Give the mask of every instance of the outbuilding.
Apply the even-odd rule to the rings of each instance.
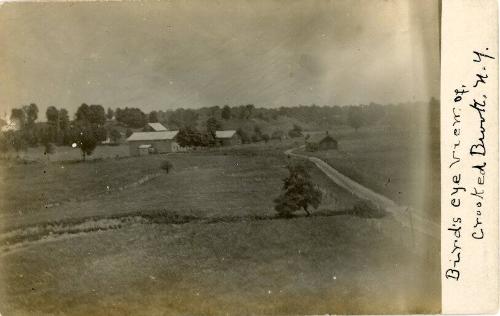
[[[135,132],[126,140],[129,145],[130,156],[137,156],[148,153],[164,153],[182,151],[182,147],[174,140],[178,132],[179,131],[160,131],[156,132]]]
[[[310,151],[325,150],[334,150],[338,149],[338,143],[336,139],[335,139],[327,133],[312,133],[306,134],[306,150]]]

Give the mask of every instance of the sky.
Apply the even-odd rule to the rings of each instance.
[[[437,0],[310,0],[245,0],[177,1],[126,2],[4,3],[0,8],[0,115],[25,104],[36,103],[40,109],[39,117],[44,120],[47,106],[65,107],[72,114],[81,103],[100,104],[106,107],[138,107],[145,111],[220,105],[252,104],[261,107],[295,106],[301,104],[336,105],[379,103],[383,104],[427,100],[431,97],[439,97],[439,9]]]

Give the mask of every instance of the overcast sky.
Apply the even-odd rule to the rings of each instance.
[[[388,103],[426,99],[439,96],[439,37],[438,0],[393,1],[374,0],[356,1],[270,1],[256,0],[192,1],[162,2],[24,3],[3,4],[0,8],[0,110],[2,116],[12,108],[33,102],[40,107],[40,118],[44,120],[46,106],[66,107],[72,114],[81,103],[100,104],[106,107],[138,106],[145,111],[230,104],[235,105],[252,103],[259,107],[294,106],[300,104],[339,105],[375,102]]]

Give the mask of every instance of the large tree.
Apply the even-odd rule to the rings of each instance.
[[[82,160],[85,161],[87,156],[91,155],[96,147],[98,141],[95,135],[94,131],[89,124],[85,124],[84,122],[80,122],[73,127],[73,141],[80,149],[82,153]]]
[[[69,129],[70,127],[70,122],[69,115],[67,110],[63,108],[62,107],[59,111],[59,129],[60,133],[59,133],[57,142],[60,144],[69,145],[71,142]]]
[[[110,108],[108,108],[106,113],[106,117],[108,120],[112,120],[114,116],[114,111]]]
[[[145,126],[147,122],[147,115],[138,108],[129,108],[127,107],[124,109],[117,108],[115,112],[115,117],[116,121],[120,122],[131,128],[141,128]]]
[[[20,129],[23,129],[26,124],[26,114],[24,110],[22,109],[17,108],[13,108],[11,111],[10,120],[16,122],[16,124],[18,124]]]
[[[181,128],[176,136],[176,140],[180,146],[184,147],[197,146],[206,146],[208,145],[208,141],[200,132],[193,128],[188,127],[184,127],[182,128]]]
[[[225,105],[222,110],[221,115],[222,119],[227,120],[229,120],[231,117],[231,108],[227,105]]]
[[[116,129],[112,129],[109,134],[110,138],[111,141],[116,144],[119,143],[119,142],[121,138],[121,133]]]
[[[33,103],[31,103],[31,104],[23,106],[23,109],[26,114],[26,126],[30,127],[28,128],[33,128],[36,120],[37,120],[39,111],[37,105]]]
[[[322,193],[312,181],[305,167],[301,164],[287,166],[290,175],[283,180],[283,191],[281,195],[274,200],[275,204],[275,209],[280,216],[292,216],[294,212],[303,209],[309,217],[310,213],[309,206],[316,208],[320,205],[322,198]]]
[[[89,106],[88,116],[87,118],[90,123],[99,125],[103,125],[106,121],[106,114],[104,109],[103,106],[94,104]]]
[[[58,109],[54,106],[49,106],[46,111],[46,116],[47,122],[52,123],[57,122],[59,119],[59,113]]]
[[[356,132],[363,124],[363,115],[362,108],[358,106],[351,106],[348,111],[347,120],[348,123],[350,127],[352,127]]]
[[[86,103],[82,103],[78,108],[75,114],[75,117],[77,121],[88,121],[89,111],[89,107]]]
[[[215,137],[216,131],[220,129],[221,129],[221,125],[219,121],[215,118],[214,117],[210,117],[206,122],[206,129],[207,133]]]
[[[149,115],[148,119],[150,123],[155,123],[159,122],[158,113],[157,111],[151,111],[149,114]]]

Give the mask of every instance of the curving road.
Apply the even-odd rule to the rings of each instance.
[[[305,146],[299,146],[301,147],[289,149],[284,152],[287,155],[308,160],[312,162],[331,180],[338,185],[359,198],[371,201],[380,208],[384,209],[388,212],[403,226],[417,232],[423,233],[434,238],[440,238],[440,226],[418,215],[416,210],[406,206],[402,206],[397,204],[388,198],[362,185],[342,174],[327,163],[319,158],[300,154],[294,153],[295,150],[303,148]]]

